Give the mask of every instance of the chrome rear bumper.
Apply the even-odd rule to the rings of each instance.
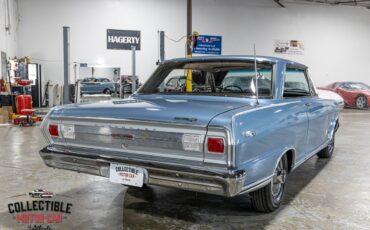
[[[213,172],[200,169],[195,169],[190,167],[167,165],[159,163],[141,161],[129,159],[113,158],[106,156],[88,154],[87,152],[83,154],[74,152],[58,150],[50,145],[40,150],[40,154],[45,164],[50,167],[69,170],[84,173],[106,177],[109,177],[109,171],[110,163],[123,163],[129,165],[141,167],[146,169],[147,173],[144,180],[146,184],[163,186],[198,192],[220,195],[231,197],[239,194],[242,190],[246,177],[245,171],[235,171],[230,173],[220,172]]]

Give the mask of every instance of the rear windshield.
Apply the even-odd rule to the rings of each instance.
[[[159,68],[138,92],[140,94],[150,94],[154,93],[169,94],[185,94],[204,95],[227,96],[237,96],[254,97],[256,94],[256,75],[254,63],[242,62],[244,63],[234,62],[200,62],[198,63],[165,64]],[[273,81],[273,65],[270,63],[257,63],[258,92],[260,97],[272,97]]]

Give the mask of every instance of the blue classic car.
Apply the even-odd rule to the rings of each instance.
[[[114,92],[115,88],[115,83],[113,83],[110,79],[106,78],[86,78],[82,80],[80,84],[80,90],[81,94],[111,94]]]
[[[42,124],[42,130],[49,144],[39,152],[47,166],[107,177],[112,182],[131,186],[156,185],[231,197],[249,193],[253,207],[258,211],[271,212],[279,207],[283,198],[289,174],[308,159],[315,155],[321,158],[330,158],[334,150],[335,133],[339,125],[340,106],[338,101],[318,97],[305,65],[282,59],[266,57],[236,56],[219,56],[176,59],[163,62],[141,88],[128,99],[95,104],[77,104],[58,107],[49,112]],[[197,77],[197,86],[202,85],[202,91],[186,87],[173,91],[165,91],[165,83],[174,76],[189,76],[186,80],[191,81],[190,73]]]

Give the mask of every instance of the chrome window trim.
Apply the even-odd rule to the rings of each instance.
[[[310,73],[309,68],[306,68],[305,70],[305,74],[308,81],[308,83],[310,87],[312,97],[314,97],[318,96],[318,94],[315,87],[311,77],[310,76],[309,71]]]
[[[287,64],[285,64],[284,67],[284,71],[282,87],[281,98],[284,100],[294,99],[301,98],[311,98],[315,96],[318,96],[315,90],[314,94],[313,95],[312,87],[314,87],[310,79],[307,74],[307,68],[303,68],[298,66],[292,65],[290,66],[292,67],[287,67]],[[288,97],[284,97],[284,93],[285,83],[287,71],[288,68],[295,68],[304,71],[305,78],[307,82],[309,89],[310,96],[306,96]]]

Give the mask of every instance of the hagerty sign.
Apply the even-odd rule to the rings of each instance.
[[[131,50],[134,46],[136,50],[140,50],[141,46],[141,33],[140,31],[128,30],[123,30],[107,29],[107,49],[129,50]]]

